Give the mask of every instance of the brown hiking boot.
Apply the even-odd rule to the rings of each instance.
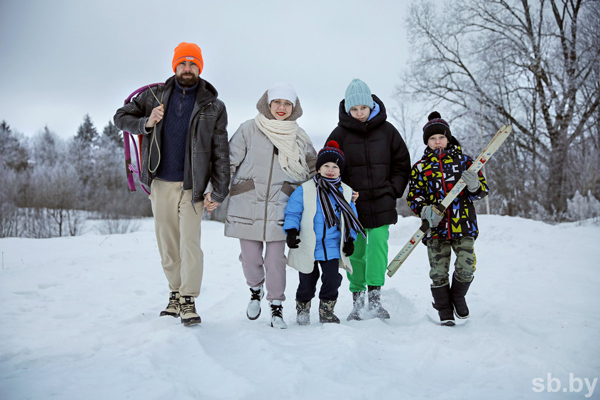
[[[169,301],[166,309],[160,312],[160,316],[166,316],[179,317],[180,313],[180,292],[171,292],[169,297]]]
[[[190,296],[181,296],[180,299],[180,310],[181,322],[186,326],[188,326],[201,323],[201,317],[197,314],[195,306],[194,297]]]

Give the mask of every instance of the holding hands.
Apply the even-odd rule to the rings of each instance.
[[[213,201],[212,202],[211,193],[207,193],[204,197],[204,202],[203,207],[206,208],[209,213],[214,210],[219,206],[220,206],[220,203]]]

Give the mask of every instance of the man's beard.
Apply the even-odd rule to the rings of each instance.
[[[191,87],[195,85],[199,80],[199,76],[192,74],[183,74],[175,77],[180,86],[185,87]]]

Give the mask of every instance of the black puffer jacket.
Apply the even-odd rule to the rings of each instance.
[[[230,171],[229,166],[229,150],[227,132],[227,115],[224,103],[217,98],[218,93],[214,87],[207,81],[200,79],[196,99],[190,120],[186,149],[186,156],[184,174],[184,188],[193,190],[193,200],[197,202],[202,201],[205,190],[210,180],[213,186],[212,200],[222,203],[229,192]],[[117,110],[114,119],[114,123],[117,128],[138,135],[143,135],[141,150],[142,160],[141,182],[149,187],[156,174],[149,171],[155,171],[159,161],[160,147],[163,139],[162,134],[162,126],[164,119],[156,125],[156,138],[153,138],[153,130],[148,134],[145,128],[145,124],[153,109],[159,105],[158,99],[167,106],[171,92],[175,83],[174,75],[162,85],[146,90],[136,97],[129,103]]]
[[[407,147],[399,133],[387,120],[385,105],[373,94],[374,101],[378,103],[380,108],[379,114],[369,121],[361,122],[345,113],[345,100],[340,102],[338,127],[333,130],[328,139],[337,141],[345,155],[345,167],[342,176],[343,181],[360,194],[356,204],[359,219],[364,228],[374,228],[397,223],[396,199],[401,197],[408,183],[411,166],[410,157]]]

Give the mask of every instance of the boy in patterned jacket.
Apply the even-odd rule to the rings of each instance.
[[[465,296],[473,279],[475,268],[474,242],[478,235],[477,220],[473,201],[484,198],[489,191],[485,178],[481,172],[477,173],[468,170],[474,161],[463,153],[459,142],[452,136],[449,125],[435,110],[428,116],[428,120],[423,129],[423,141],[427,145],[422,158],[412,167],[407,202],[410,208],[424,220],[428,221],[431,229],[423,241],[427,247],[430,266],[431,289],[434,300],[433,306],[438,312],[442,325],[454,325],[454,314],[461,319],[468,318],[469,314]],[[436,207],[446,196],[462,176],[467,186],[444,212],[440,213]],[[450,286],[449,271],[451,249],[456,255],[455,268]]]

